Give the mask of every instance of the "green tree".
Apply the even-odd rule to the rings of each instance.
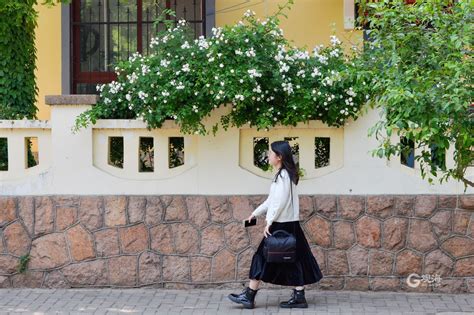
[[[447,0],[421,0],[407,6],[404,0],[382,0],[376,3],[360,0],[361,15],[358,22],[366,26],[369,39],[364,46],[364,58],[360,60],[361,71],[373,79],[371,84],[372,106],[382,109],[383,118],[368,131],[370,135],[375,134],[381,145],[373,151],[374,155],[387,158],[407,152],[408,148],[402,143],[390,143],[390,137],[394,131],[401,137],[414,142],[416,147],[421,149],[420,153],[415,155],[415,159],[420,162],[422,176],[432,183],[435,176],[442,182],[451,177],[463,181],[466,188],[474,183],[465,177],[466,170],[473,162],[473,119],[471,107],[473,102],[473,72],[472,47],[474,30],[473,25],[473,2],[468,0],[451,1]],[[441,161],[445,151],[453,145],[455,166],[448,167]]]

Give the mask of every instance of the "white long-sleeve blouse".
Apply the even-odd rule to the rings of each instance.
[[[284,168],[281,172],[276,181],[272,181],[268,198],[251,213],[254,217],[262,215],[266,212],[266,216],[267,226],[271,225],[274,222],[282,222],[299,221],[299,200],[296,185],[291,180],[288,173]],[[291,194],[293,198],[293,202],[291,202]],[[289,188],[292,187],[292,192]]]

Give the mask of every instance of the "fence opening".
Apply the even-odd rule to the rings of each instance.
[[[8,138],[0,138],[0,171],[8,171]]]
[[[123,168],[124,156],[124,144],[123,137],[109,137],[108,154],[108,164],[115,167],[119,168]]]
[[[26,163],[26,168],[30,168],[39,165],[39,155],[38,138],[36,137],[26,137],[25,139]]]
[[[184,165],[184,158],[185,154],[184,145],[184,137],[170,137],[169,140],[169,168],[175,168]]]
[[[139,172],[154,172],[154,141],[153,137],[140,137],[139,142]]]
[[[330,138],[328,137],[316,137],[315,140],[315,169],[324,167],[329,166],[330,162]]]

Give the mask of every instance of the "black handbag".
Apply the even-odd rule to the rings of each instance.
[[[296,239],[294,235],[284,230],[278,230],[273,232],[271,236],[269,236],[265,239],[263,251],[267,262],[274,263],[282,263],[295,262],[296,258]]]
[[[263,253],[265,258],[267,262],[272,263],[290,263],[295,262],[296,258],[296,239],[294,235],[284,230],[276,230],[269,236],[264,240]],[[293,208],[292,183],[290,183],[291,193],[291,198],[292,206]]]

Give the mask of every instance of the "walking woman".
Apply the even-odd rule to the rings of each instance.
[[[299,180],[298,171],[294,162],[290,146],[287,141],[276,141],[271,144],[271,149],[268,156],[269,162],[277,171],[270,188],[268,199],[256,209],[247,220],[249,221],[255,217],[266,213],[266,226],[264,230],[264,237],[253,257],[249,273],[250,283],[241,294],[232,294],[228,296],[231,301],[238,303],[249,309],[254,308],[256,294],[261,281],[278,285],[291,286],[295,287],[289,300],[279,304],[281,308],[307,308],[308,304],[305,298],[304,285],[318,282],[323,276],[316,260],[312,253],[299,222],[299,200],[296,186]],[[284,230],[295,235],[296,241],[296,260],[292,263],[272,263],[266,262],[263,252],[265,238],[269,236],[276,230]]]

